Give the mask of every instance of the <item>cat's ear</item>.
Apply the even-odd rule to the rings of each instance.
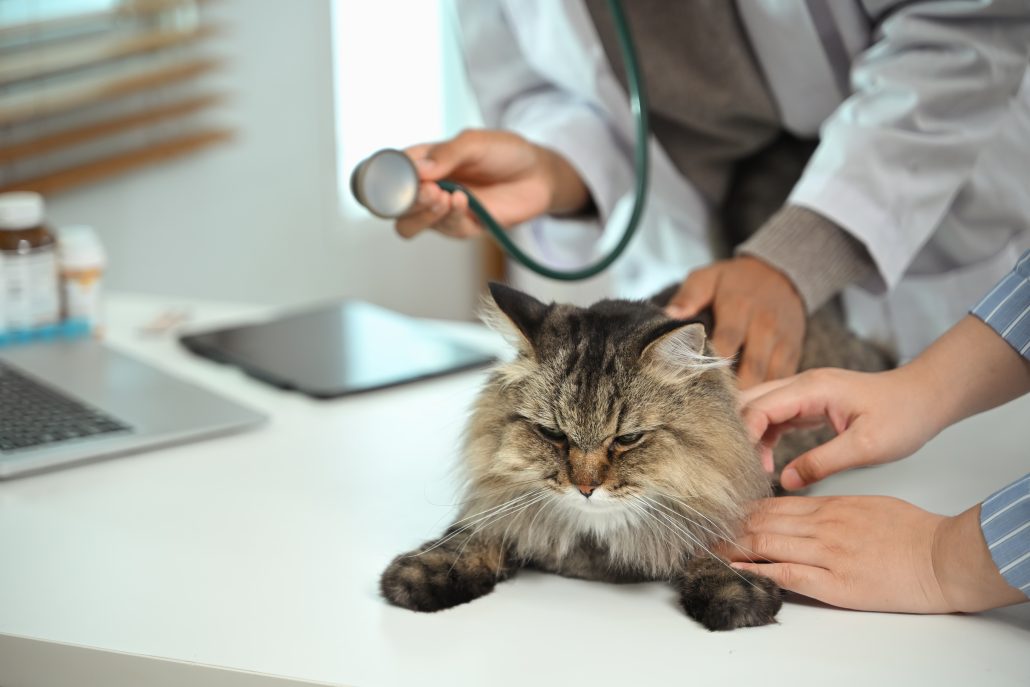
[[[705,351],[706,334],[704,325],[695,321],[671,321],[656,329],[646,341],[641,353],[641,360],[657,369],[661,374],[675,378],[689,377],[714,368],[725,367],[731,364],[731,359],[707,355]]]
[[[491,281],[488,286],[492,302],[487,302],[482,318],[487,325],[498,331],[518,349],[531,354],[539,330],[548,310],[548,306],[529,295],[507,286]]]

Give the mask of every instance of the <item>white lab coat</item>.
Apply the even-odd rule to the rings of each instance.
[[[789,198],[833,220],[864,244],[876,265],[876,275],[843,295],[854,329],[891,346],[905,359],[915,354],[958,319],[1010,268],[1030,241],[1030,0],[907,3],[899,0],[737,0],[741,17],[786,129],[800,136],[821,137],[820,145]],[[597,205],[603,232],[583,221],[545,217],[523,230],[536,253],[556,265],[582,264],[607,249],[620,235],[633,200],[632,121],[626,97],[611,68],[582,0],[456,0],[468,75],[487,126],[511,129],[562,154],[580,172]],[[651,140],[652,186],[640,234],[612,271],[612,290],[624,296],[643,296],[685,276],[689,270],[712,259],[705,236],[709,208],[655,140]]]

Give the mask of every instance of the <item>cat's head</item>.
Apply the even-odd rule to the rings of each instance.
[[[722,525],[740,517],[746,501],[766,495],[769,486],[739,418],[734,379],[728,360],[710,355],[703,324],[669,319],[659,307],[642,302],[606,299],[587,308],[544,303],[509,287],[493,284],[486,320],[516,345],[518,356],[498,369],[479,401],[469,435],[468,468],[475,489],[507,495],[538,489],[556,510],[573,515],[583,528],[601,531],[613,521],[633,521],[632,514],[678,500]]]

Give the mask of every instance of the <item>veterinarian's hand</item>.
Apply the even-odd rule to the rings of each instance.
[[[722,261],[690,273],[668,305],[667,311],[671,317],[684,318],[693,316],[710,304],[713,309],[715,327],[711,342],[718,354],[729,357],[743,351],[738,371],[740,384],[743,389],[764,381],[780,378],[797,372],[806,325],[806,315],[803,301],[790,280],[778,270],[753,257],[742,256]]]
[[[906,368],[883,373],[861,373],[828,368],[808,371],[796,376],[756,386],[743,393],[743,419],[754,442],[758,443],[764,465],[771,463],[772,451],[781,436],[788,431],[830,424],[838,435],[832,440],[797,457],[783,469],[780,480],[783,487],[789,490],[799,489],[835,473],[854,467],[890,462],[912,454],[942,428],[928,409],[934,406],[934,398],[926,398],[927,386],[917,382]]]
[[[787,497],[758,501],[737,543],[773,563],[751,563],[743,551],[727,551],[736,567],[769,577],[781,587],[833,605],[860,610],[923,613],[975,612],[1027,600],[1023,593],[1005,583],[992,560],[979,526],[979,505],[951,518],[929,513],[907,502],[887,497],[862,496],[821,498]]]
[[[502,226],[511,226],[545,213],[566,214],[578,212],[590,203],[589,193],[579,176],[567,161],[552,150],[536,145],[513,133],[496,130],[468,130],[447,141],[413,146],[405,151],[415,163],[422,181],[416,206],[395,222],[396,232],[408,239],[429,228],[451,237],[464,238],[479,235],[483,230],[468,208],[468,197],[462,192],[449,193],[439,188],[435,182],[444,178],[467,186]]]

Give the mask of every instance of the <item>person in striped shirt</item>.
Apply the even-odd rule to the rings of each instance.
[[[932,514],[904,501],[883,497],[784,497],[758,501],[738,542],[742,550],[727,553],[735,566],[768,576],[784,588],[842,607],[866,610],[927,613],[974,612],[1026,601],[1030,598],[1030,473],[955,517]],[[888,462],[910,455],[946,426],[1030,392],[1030,253],[1025,252],[1015,267],[969,314],[909,364],[892,371],[868,374],[839,370],[814,370],[745,391],[744,422],[762,449],[764,463],[780,435],[794,426],[828,420],[839,433],[834,439],[796,458],[784,471],[780,480],[786,489],[795,490],[847,468]],[[744,549],[768,559],[771,563],[752,563]]]

